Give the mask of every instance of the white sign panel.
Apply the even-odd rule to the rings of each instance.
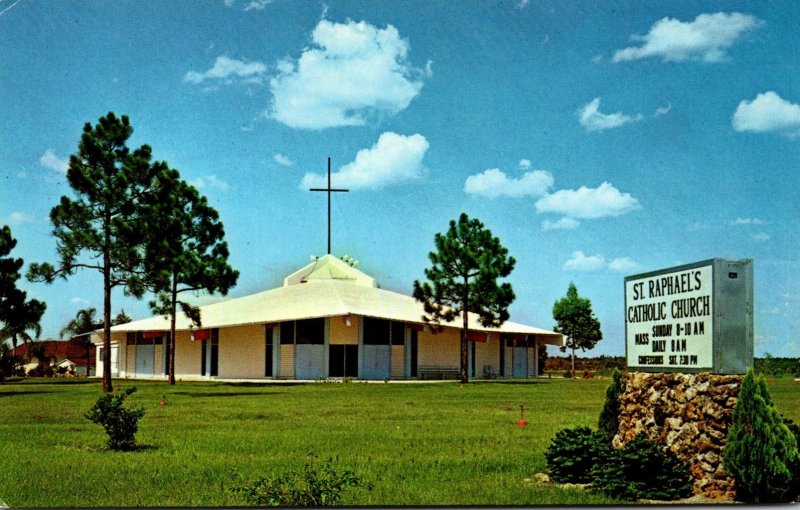
[[[631,368],[669,369],[673,370],[688,369],[709,369],[713,367],[713,265],[709,265],[658,274],[653,276],[631,277],[625,281],[625,296],[627,364]]]

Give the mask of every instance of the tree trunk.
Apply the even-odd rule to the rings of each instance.
[[[464,279],[465,292],[462,301],[463,324],[460,351],[461,366],[460,375],[460,381],[463,384],[468,382],[468,335],[469,331],[468,320],[468,308],[469,302],[468,291],[468,281],[466,277]]]
[[[175,274],[173,272],[171,295],[171,314],[170,335],[167,343],[168,349],[168,381],[170,385],[175,385],[175,368],[176,320],[177,294],[177,279]]]
[[[106,214],[104,227],[105,233],[103,252],[103,276],[104,298],[104,328],[103,351],[103,391],[109,393],[113,392],[111,373],[111,272],[110,249],[110,215]]]
[[[574,339],[572,343],[572,348],[571,373],[573,380],[575,377],[575,350]]]

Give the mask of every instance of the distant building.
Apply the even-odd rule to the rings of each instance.
[[[11,351],[13,355],[19,356],[26,361],[23,367],[26,373],[40,365],[44,368],[49,368],[65,367],[67,372],[83,375],[87,374],[91,376],[95,375],[96,348],[92,344],[88,348],[78,340],[42,340],[19,345]],[[31,347],[34,343],[43,345],[42,360],[28,352],[33,351]]]
[[[375,279],[334,256],[325,255],[287,276],[282,287],[201,307],[202,328],[192,328],[188,319],[181,313],[177,316],[175,370],[178,379],[286,379],[309,380],[346,377],[369,380],[444,378],[457,376],[460,364],[460,319],[434,333],[422,320],[423,306],[412,297],[378,288]],[[502,377],[524,378],[538,375],[536,349],[540,344],[562,345],[562,334],[508,321],[499,328],[487,328],[480,325],[476,316],[470,316],[469,373],[471,378]],[[111,348],[112,376],[127,378],[165,377],[167,365],[165,343],[169,329],[169,320],[161,315],[112,327]],[[102,333],[95,333],[92,340],[99,346],[97,358],[98,374],[102,374]]]

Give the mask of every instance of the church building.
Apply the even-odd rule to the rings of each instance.
[[[457,378],[460,364],[460,318],[442,327],[437,333],[423,322],[423,305],[410,296],[381,289],[375,279],[331,254],[318,258],[284,278],[283,286],[262,292],[201,307],[202,327],[197,328],[180,312],[176,318],[175,376],[182,380],[231,379],[264,380],[314,380],[344,378],[368,380]],[[471,313],[468,370],[471,378],[526,378],[538,375],[537,352],[539,344],[563,345],[563,335],[554,332],[508,321],[498,328],[483,327]],[[110,371],[115,378],[166,378],[166,344],[170,321],[162,315],[112,327]],[[104,373],[101,332],[93,335],[97,348],[97,375]]]

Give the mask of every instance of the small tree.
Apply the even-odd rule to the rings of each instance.
[[[47,352],[47,344],[42,341],[33,341],[28,344],[27,351],[29,358],[35,358],[37,361],[39,372],[43,374],[46,369],[50,367],[51,363],[51,359]]]
[[[461,383],[467,383],[469,312],[477,313],[482,326],[498,327],[510,317],[507,310],[515,296],[510,283],[498,283],[497,279],[507,277],[514,268],[515,259],[508,256],[508,251],[478,219],[471,219],[462,212],[458,221],[451,221],[447,234],[437,233],[434,239],[437,251],[428,253],[432,266],[424,271],[428,282],[414,281],[413,297],[424,304],[424,321],[440,328],[441,321],[452,322],[457,315],[462,317],[460,376]]]
[[[112,321],[112,325],[114,326],[128,323],[132,321],[132,318],[127,315],[124,310],[123,308]]]
[[[623,391],[623,373],[615,368],[612,377],[612,382],[606,390],[605,401],[604,406],[598,419],[598,431],[606,438],[609,443],[617,433],[619,425],[619,417],[620,407],[619,398]]]
[[[566,296],[554,303],[553,310],[553,316],[558,325],[553,330],[567,337],[566,345],[560,347],[563,353],[567,348],[571,348],[572,363],[571,374],[575,376],[575,351],[576,347],[584,350],[593,348],[602,337],[599,320],[593,315],[590,299],[579,297],[576,285],[570,283]]]
[[[129,286],[132,276],[142,273],[142,247],[145,225],[140,213],[142,203],[150,192],[153,182],[153,168],[150,162],[152,149],[146,144],[131,152],[126,144],[133,131],[127,116],[118,117],[111,111],[93,127],[89,122],[85,124],[77,153],[70,157],[67,179],[76,196],[74,200],[62,195],[60,203],[51,210],[50,217],[60,259],[57,268],[48,263],[31,265],[28,276],[30,280],[51,283],[58,277],[66,279],[80,269],[91,269],[101,273],[103,281],[103,347],[103,390],[112,392],[111,371],[111,293],[113,288],[122,286],[127,294],[139,297],[144,293],[140,286]]]
[[[79,310],[74,318],[61,330],[60,335],[63,339],[64,335],[69,335],[70,341],[84,349],[86,360],[86,376],[89,377],[89,368],[91,364],[91,350],[94,345],[91,340],[89,333],[102,327],[102,323],[98,323],[96,319],[96,308],[88,308]]]
[[[18,368],[23,362],[22,358],[14,354],[6,343],[2,342],[0,345],[0,382],[4,381],[6,377],[14,376]]]
[[[793,478],[792,467],[797,463],[798,451],[796,439],[774,407],[763,376],[756,376],[751,368],[743,380],[723,454],[725,471],[734,478],[737,495],[737,499],[747,502],[758,503],[783,502],[791,494]]]
[[[92,422],[103,426],[108,436],[108,448],[114,450],[132,450],[136,448],[135,435],[138,430],[138,420],[145,415],[144,407],[125,408],[124,403],[127,397],[136,391],[136,386],[114,394],[106,394],[100,397],[89,411],[85,414],[86,418]]]
[[[224,240],[224,229],[217,212],[197,190],[180,178],[180,173],[161,162],[155,165],[157,172],[154,193],[145,210],[148,221],[145,264],[146,270],[141,284],[150,288],[158,297],[149,304],[155,313],[162,313],[170,318],[170,332],[168,344],[168,383],[175,385],[175,346],[176,313],[179,306],[185,315],[197,326],[201,325],[200,309],[178,299],[180,294],[197,291],[216,292],[225,295],[236,283],[239,273],[226,262],[229,255],[227,244]]]
[[[28,300],[26,292],[17,288],[17,281],[21,278],[20,270],[24,261],[20,258],[8,257],[18,242],[12,237],[9,226],[4,226],[0,231],[0,341],[11,339],[12,347],[16,349],[19,338],[27,345],[34,337],[38,338],[41,333],[40,320],[46,308],[46,304],[34,299]],[[34,336],[29,335],[29,331],[33,332]]]

